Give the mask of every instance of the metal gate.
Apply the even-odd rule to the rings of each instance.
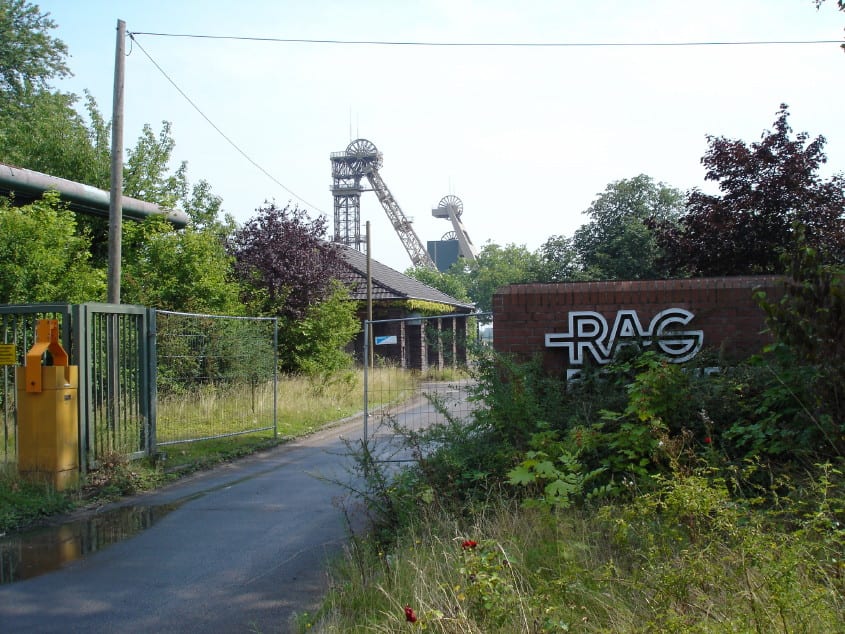
[[[155,391],[155,310],[137,306],[89,303],[77,306],[74,318],[74,336],[78,343],[77,362],[80,367],[79,399],[80,403],[80,423],[86,459],[80,464],[92,464],[108,454],[116,454],[136,458],[148,455],[154,451],[156,398]]]
[[[151,453],[155,436],[155,310],[137,306],[90,303],[79,305],[57,304],[9,305],[0,306],[0,342],[15,344],[18,365],[23,365],[26,352],[33,343],[36,321],[45,317],[59,320],[62,343],[69,356],[70,363],[80,367],[78,388],[80,465],[83,472],[110,453],[139,457]],[[13,366],[3,366],[0,387],[0,414],[2,418],[2,462],[16,462],[16,398]]]
[[[396,426],[413,429],[448,421],[459,422],[470,416],[474,408],[471,396],[475,383],[471,372],[479,346],[485,345],[484,332],[492,318],[491,313],[476,313],[364,321],[364,358],[372,361],[364,364],[364,440],[384,434],[391,435]]]

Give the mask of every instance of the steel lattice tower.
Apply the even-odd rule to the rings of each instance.
[[[360,222],[360,199],[362,191],[366,191],[361,184],[362,178],[366,177],[404,246],[414,266],[423,266],[434,269],[434,263],[418,237],[379,173],[384,158],[374,144],[366,139],[358,139],[351,142],[345,151],[331,154],[334,206],[334,241],[351,247],[361,251],[365,240],[361,237]]]

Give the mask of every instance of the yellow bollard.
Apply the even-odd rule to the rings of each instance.
[[[59,491],[78,484],[79,470],[78,396],[78,367],[67,365],[68,357],[58,341],[58,321],[45,319],[38,322],[36,329],[36,342],[27,354],[26,366],[17,368],[18,454],[18,470],[19,474],[49,482]],[[49,350],[55,365],[41,366],[41,356]]]

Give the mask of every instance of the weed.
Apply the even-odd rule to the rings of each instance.
[[[73,507],[74,503],[71,495],[58,492],[52,487],[43,483],[33,482],[19,477],[7,469],[0,468],[0,534],[13,531],[47,516],[67,511]]]

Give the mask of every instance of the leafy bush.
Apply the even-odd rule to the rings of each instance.
[[[770,298],[763,294],[758,295],[758,302],[767,314],[767,322],[776,342],[769,350],[768,358],[774,358],[775,375],[769,396],[782,402],[792,397],[793,408],[797,405],[802,410],[798,418],[811,432],[800,435],[800,424],[794,425],[799,444],[797,448],[806,453],[841,456],[845,454],[845,266],[825,264],[826,259],[816,250],[802,244],[799,236],[799,243],[785,259],[789,267],[789,276],[784,282],[783,294],[778,298]]]

